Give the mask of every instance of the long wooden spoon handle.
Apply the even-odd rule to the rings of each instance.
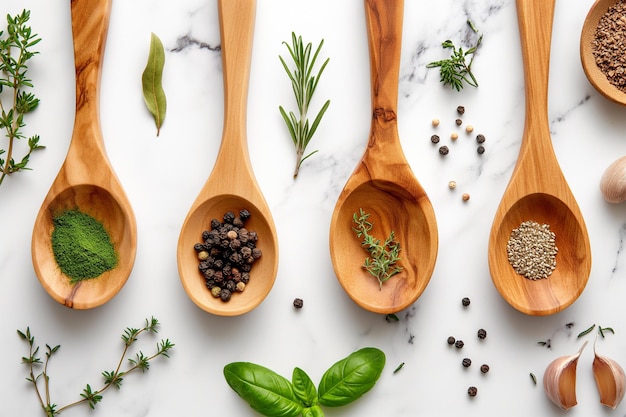
[[[524,62],[524,69],[526,100],[526,114],[528,119],[530,114],[539,121],[542,128],[548,128],[548,87],[550,51],[553,21],[555,6],[555,0],[517,0],[516,4],[519,25],[522,55]],[[527,120],[527,124],[534,120]]]
[[[224,138],[237,138],[247,152],[247,146],[245,142],[246,132],[246,122],[247,98],[249,79],[256,8],[256,0],[220,0],[218,5],[220,24],[221,44],[224,84]]]
[[[398,83],[402,35],[404,0],[365,0],[366,23],[368,35],[370,59],[372,109],[376,118],[383,116],[387,119],[395,119],[396,115],[398,96]]]
[[[71,10],[72,18],[72,34],[74,41],[74,64],[76,68],[76,116],[74,132],[84,132],[87,128],[91,134],[74,134],[73,140],[101,140],[99,115],[100,97],[100,81],[102,74],[102,63],[111,12],[111,0],[72,0]]]

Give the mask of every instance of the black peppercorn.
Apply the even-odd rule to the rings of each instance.
[[[484,135],[482,134],[478,134],[476,137],[476,139],[477,143],[481,144],[485,142],[486,139]]]
[[[461,115],[465,113],[465,109],[464,106],[458,106],[457,109],[458,114],[462,114]]]
[[[249,211],[245,209],[241,210],[240,209],[239,215],[241,219],[241,220],[245,222],[251,215]]]
[[[477,148],[477,153],[480,154],[484,154],[485,150],[485,147],[481,145],[480,144]]]
[[[293,302],[293,306],[298,309],[302,308],[303,306],[303,300],[299,298],[295,298]]]
[[[437,134],[431,136],[431,142],[435,144],[440,142],[440,138]]]
[[[235,219],[233,221],[233,226],[239,228],[243,227],[244,223],[244,221],[240,218],[242,217],[235,217]]]
[[[489,367],[487,364],[482,364],[484,365],[481,365],[480,369],[482,373],[488,373],[490,368]]]
[[[455,343],[455,347],[459,349],[463,348],[464,344],[465,343],[461,340],[457,340]]]
[[[471,397],[475,397],[477,395],[478,389],[476,387],[472,386],[470,386],[467,391],[469,396]]]
[[[462,304],[465,308],[466,307],[470,305],[470,299],[468,297],[464,297],[462,300]]]
[[[449,149],[448,147],[444,145],[439,148],[439,154],[442,155],[447,155],[449,153]]]
[[[487,335],[487,334],[486,330],[482,329],[479,329],[477,332],[477,337],[480,339],[485,339]]]
[[[462,120],[460,119],[456,119],[455,122],[457,126],[460,126],[462,124]]]
[[[470,367],[471,365],[471,359],[467,358],[464,358],[462,361],[462,366],[466,368]]]
[[[223,219],[224,223],[227,223],[232,224],[233,221],[235,217],[234,213],[230,211],[229,211],[224,214]]]
[[[212,219],[211,222],[211,229],[213,230],[217,229],[221,226],[221,222],[220,221],[216,219]]]
[[[229,301],[231,297],[231,291],[225,288],[222,288],[219,294],[222,301]]]
[[[453,336],[449,336],[447,340],[447,343],[450,345],[454,345],[456,341],[454,337]]]

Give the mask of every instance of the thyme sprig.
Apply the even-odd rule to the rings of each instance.
[[[426,65],[427,68],[434,68],[438,67],[440,71],[440,81],[445,85],[449,85],[458,91],[464,88],[464,83],[474,87],[478,87],[478,83],[471,69],[475,54],[482,42],[483,36],[481,33],[475,45],[469,49],[464,51],[462,47],[457,48],[451,40],[445,40],[442,44],[443,49],[452,49],[451,58],[432,62]],[[474,33],[478,33],[478,31],[472,22],[468,19],[467,24]]]
[[[283,107],[279,105],[279,110],[284,120],[296,149],[296,164],[293,178],[297,177],[302,162],[318,151],[316,150],[304,156],[305,151],[323,116],[330,104],[330,100],[327,100],[319,111],[311,125],[307,117],[310,103],[324,69],[329,61],[329,57],[324,61],[317,74],[313,76],[313,71],[319,53],[324,43],[323,38],[311,58],[312,43],[304,44],[301,37],[292,32],[292,46],[284,42],[295,65],[293,72],[281,56],[279,58],[287,74],[290,78],[298,109],[298,115],[291,111],[287,114]]]
[[[370,215],[360,208],[358,213],[353,213],[353,221],[357,226],[352,228],[358,238],[362,238],[362,247],[370,254],[365,260],[362,268],[378,279],[381,291],[383,283],[404,269],[396,264],[400,261],[399,254],[401,250],[400,243],[395,241],[395,234],[393,230],[383,243],[369,234],[373,227],[372,223],[368,221]]]
[[[6,176],[18,171],[27,169],[30,156],[34,150],[45,148],[39,144],[40,137],[35,135],[28,138],[28,150],[18,163],[14,160],[14,156],[16,148],[16,141],[27,138],[21,130],[25,125],[24,116],[34,110],[39,105],[39,99],[32,93],[24,90],[33,87],[32,81],[27,77],[28,62],[37,52],[31,49],[42,40],[34,33],[27,23],[30,18],[30,11],[23,10],[21,14],[13,16],[7,14],[7,24],[6,33],[0,30],[0,129],[4,130],[8,143],[7,149],[0,148],[0,186]]]
[[[138,370],[142,372],[149,370],[151,361],[160,356],[169,357],[169,352],[175,345],[168,339],[163,339],[157,343],[155,354],[147,356],[139,350],[133,358],[128,358],[128,367],[122,371],[122,366],[130,348],[138,339],[143,332],[158,333],[159,321],[154,317],[146,319],[144,327],[140,328],[127,327],[121,337],[124,343],[124,348],[120,359],[114,371],[102,371],[104,382],[100,389],[94,390],[88,383],[80,395],[81,399],[61,407],[51,401],[50,394],[50,377],[48,371],[49,360],[60,348],[60,344],[52,347],[46,343],[45,360],[39,357],[39,346],[35,344],[35,339],[28,326],[25,331],[17,331],[19,336],[29,344],[29,352],[27,357],[22,357],[22,363],[28,366],[29,375],[26,379],[32,384],[37,395],[38,400],[47,417],[55,417],[68,408],[84,403],[88,404],[91,409],[95,408],[97,404],[102,401],[104,391],[111,387],[121,388],[124,378],[129,374]],[[40,386],[40,379],[43,383],[43,390]],[[37,369],[43,365],[42,371]]]

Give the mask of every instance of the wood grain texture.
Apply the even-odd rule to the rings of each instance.
[[[133,268],[136,251],[136,222],[132,208],[120,183],[108,160],[104,146],[99,117],[99,95],[103,56],[111,8],[111,0],[71,0],[72,31],[74,44],[76,77],[76,113],[72,137],[66,158],[42,204],[34,225],[31,249],[33,265],[38,278],[45,289],[56,301],[74,309],[87,309],[102,305],[118,293],[127,280]],[[119,255],[118,267],[94,279],[82,281],[75,285],[71,285],[68,277],[61,272],[55,261],[51,246],[52,220],[55,215],[67,209],[78,209],[103,223]]]
[[[355,302],[366,310],[386,314],[397,312],[411,305],[423,292],[430,280],[437,256],[438,236],[434,211],[426,193],[415,177],[405,158],[398,135],[397,116],[398,85],[404,2],[399,0],[365,0],[366,23],[370,57],[372,116],[369,140],[363,156],[341,192],[332,215],[330,229],[330,251],[334,269],[338,279],[344,289]],[[361,208],[371,215],[369,220],[373,223],[372,235],[384,241],[392,230],[402,249],[400,254],[403,271],[386,281],[380,290],[378,280],[361,267],[367,256],[353,230],[353,215]]]
[[[246,110],[256,7],[255,0],[220,0],[218,4],[219,10],[224,86],[224,122],[221,146],[213,170],[192,206],[184,222],[179,238],[177,252],[178,268],[181,282],[190,299],[200,308],[216,315],[231,316],[243,314],[253,309],[263,301],[273,286],[278,269],[278,245],[275,227],[271,213],[254,176],[248,153],[247,142]],[[210,229],[210,222],[212,218],[220,219],[227,210],[237,213],[242,209],[250,210],[251,216],[245,226],[248,230],[257,232],[259,239],[257,243],[263,254],[255,263],[250,273],[251,279],[244,292],[234,294],[229,302],[224,302],[213,297],[205,285],[204,277],[200,274],[194,244],[200,242],[202,231]]]
[[[595,31],[601,19],[611,6],[619,2],[621,0],[596,0],[585,19],[581,33],[580,48],[581,61],[585,74],[592,85],[604,96],[615,103],[626,106],[626,93],[611,84],[605,75],[596,64],[595,58],[593,54],[593,47],[595,39]]]
[[[591,267],[591,252],[589,239],[583,217],[573,195],[561,171],[551,143],[548,115],[548,85],[551,36],[555,0],[516,0],[524,68],[526,105],[524,131],[519,157],[494,219],[490,235],[488,253],[490,272],[495,286],[506,301],[519,311],[531,315],[547,315],[559,312],[574,302],[586,287]],[[512,230],[528,219],[548,224],[555,235],[558,249],[556,269],[549,278],[533,281],[515,273],[508,261],[506,246]]]

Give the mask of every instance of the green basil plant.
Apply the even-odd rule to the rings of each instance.
[[[355,352],[331,366],[323,375],[317,389],[308,374],[298,367],[294,368],[291,381],[262,366],[247,362],[234,362],[224,366],[224,376],[229,386],[256,411],[268,417],[323,417],[324,413],[321,406],[330,407],[343,406],[359,398],[373,387],[379,378],[385,365],[386,358],[381,350],[367,346]]]

